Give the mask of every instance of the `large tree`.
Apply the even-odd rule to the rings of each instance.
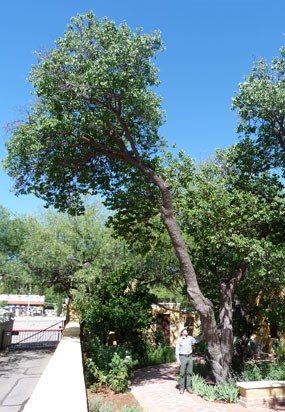
[[[182,233],[191,255],[201,290],[211,301],[216,315],[217,325],[220,335],[220,341],[228,361],[224,363],[224,369],[229,368],[233,351],[233,337],[241,337],[243,342],[249,339],[258,326],[257,318],[262,313],[267,320],[274,322],[270,306],[265,298],[265,289],[281,309],[284,302],[280,293],[285,285],[285,280],[283,275],[284,237],[285,222],[283,214],[285,202],[284,184],[278,175],[271,175],[267,172],[255,174],[255,156],[248,156],[252,145],[248,141],[246,161],[241,156],[241,147],[235,145],[226,151],[219,150],[214,158],[195,168],[191,159],[180,151],[178,158],[174,158],[168,153],[164,158],[164,173],[172,184],[172,192],[174,199],[175,214],[178,218]],[[153,243],[165,242],[162,247],[169,252],[169,244],[164,240],[155,217],[156,209],[143,211],[143,195],[133,179],[120,195],[126,202],[118,202],[115,195],[112,202],[117,213],[111,218],[116,231],[125,237],[131,246],[134,233],[140,234],[143,251]],[[247,320],[254,312],[257,300],[260,306],[255,311],[256,323],[253,318],[251,326]],[[172,273],[178,273],[175,261],[169,262]],[[237,320],[241,314],[245,315],[238,324]],[[279,320],[278,325],[283,328]]]
[[[232,109],[238,112],[238,133],[242,133],[246,139],[251,139],[255,149],[256,165],[261,170],[277,167],[281,167],[285,171],[285,47],[280,48],[280,57],[274,57],[270,66],[263,58],[255,63],[251,72],[244,81],[240,83],[238,92],[233,99]]]
[[[198,284],[195,271],[174,213],[170,183],[158,167],[158,157],[161,141],[158,131],[163,119],[159,98],[153,93],[153,87],[158,84],[157,71],[151,61],[163,47],[158,33],[144,34],[139,30],[133,33],[125,23],[116,26],[112,21],[96,19],[91,12],[74,18],[62,38],[57,41],[55,49],[38,57],[38,63],[31,72],[30,80],[34,88],[36,99],[25,120],[14,129],[13,136],[7,144],[8,156],[5,164],[9,174],[14,180],[17,194],[33,193],[59,209],[78,214],[82,209],[81,196],[86,193],[107,195],[119,188],[123,188],[127,181],[140,173],[143,187],[147,181],[146,205],[151,200],[160,208],[161,216],[176,254],[191,302],[200,315],[204,336],[207,342],[212,369],[217,382],[226,377],[229,369],[228,340],[220,337],[215,318],[212,302],[203,295]],[[227,320],[228,310],[223,319],[225,337],[231,334],[231,323]],[[245,263],[237,268],[237,277],[245,271]]]
[[[24,291],[27,292],[31,279],[29,270],[20,260],[20,251],[25,239],[26,231],[25,219],[14,215],[4,207],[0,206],[0,292],[11,293],[19,293]]]
[[[239,89],[236,95],[233,99],[232,109],[237,111],[238,115],[238,125],[237,132],[241,134],[241,139],[236,147],[238,155],[233,160],[242,167],[242,174],[250,180],[252,175],[258,176],[266,171],[276,179],[280,179],[280,176],[285,176],[285,47],[280,48],[280,55],[273,58],[270,65],[263,58],[255,63],[251,72],[239,85]],[[266,315],[270,315],[279,325],[283,324],[282,318],[283,312],[273,302],[277,300],[270,294],[269,294],[272,308],[267,310]],[[279,272],[275,278],[279,279],[284,282],[284,269],[279,266]],[[280,218],[284,222],[284,208],[280,210]],[[271,198],[273,194],[269,192],[266,197]],[[281,237],[284,239],[284,229]],[[249,159],[254,160],[249,163]],[[276,233],[281,233],[278,229]],[[264,292],[263,297],[267,296]],[[278,296],[284,296],[283,293]]]

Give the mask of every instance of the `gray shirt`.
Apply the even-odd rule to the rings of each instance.
[[[177,361],[179,362],[179,355],[184,354],[182,355],[187,355],[192,354],[192,345],[196,343],[196,339],[191,336],[180,336],[177,340],[175,353]]]

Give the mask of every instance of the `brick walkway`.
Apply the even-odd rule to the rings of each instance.
[[[228,404],[216,402],[208,402],[194,394],[192,395],[185,392],[183,395],[180,395],[175,378],[176,367],[172,364],[161,365],[143,368],[135,372],[134,378],[132,384],[132,393],[145,412],[259,412],[284,411],[285,409],[269,409],[264,407],[246,408],[238,404]]]

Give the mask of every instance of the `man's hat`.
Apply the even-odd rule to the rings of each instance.
[[[181,336],[183,331],[186,330],[188,331],[188,327],[186,326],[184,326],[180,331],[180,336]]]

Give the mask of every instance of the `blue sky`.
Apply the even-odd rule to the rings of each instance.
[[[124,20],[133,28],[142,27],[146,33],[157,29],[161,30],[166,50],[157,57],[156,64],[160,70],[161,85],[157,91],[163,98],[163,107],[166,112],[166,123],[160,131],[170,143],[174,143],[195,159],[200,160],[208,158],[220,147],[228,147],[237,140],[235,114],[230,111],[231,100],[237,90],[238,85],[251,70],[254,60],[264,56],[270,63],[273,56],[278,55],[280,47],[285,44],[285,0],[179,0],[175,1],[163,0],[50,0],[46,1],[32,0],[10,0],[1,2],[0,8],[2,17],[0,27],[1,49],[0,81],[1,85],[0,114],[0,159],[5,156],[6,125],[20,118],[31,102],[30,87],[26,80],[32,65],[36,62],[33,52],[52,48],[56,39],[61,37],[71,17],[92,10],[99,17],[105,16],[119,23]],[[15,213],[30,213],[37,210],[42,202],[32,196],[15,197],[11,191],[13,183],[4,172],[0,170],[0,204]]]

